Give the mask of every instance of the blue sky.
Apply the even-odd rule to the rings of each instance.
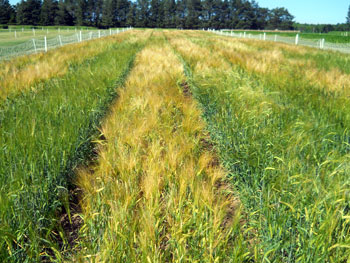
[[[350,3],[350,0],[257,0],[257,1],[261,7],[275,8],[276,7],[284,7],[288,9],[291,14],[295,16],[295,21],[302,23],[312,23],[317,24],[330,23],[328,24],[344,23],[345,21]]]
[[[286,7],[291,14],[295,16],[295,21],[302,23],[313,23],[317,24],[328,23],[333,24],[340,23],[344,23],[350,3],[350,0],[257,0],[257,1],[261,7],[275,8],[276,7]],[[14,4],[20,1],[19,0],[10,0],[10,4]]]

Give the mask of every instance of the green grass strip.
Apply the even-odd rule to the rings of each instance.
[[[111,45],[110,49],[94,58],[87,61],[73,69],[61,79],[54,79],[43,83],[44,87],[38,91],[25,94],[0,109],[0,262],[36,262],[48,257],[46,252],[57,250],[56,237],[52,230],[57,228],[57,216],[68,198],[68,189],[73,169],[85,161],[92,151],[91,139],[96,132],[100,120],[111,101],[116,95],[116,85],[122,83],[131,67],[135,54],[141,48],[140,44],[125,43]]]

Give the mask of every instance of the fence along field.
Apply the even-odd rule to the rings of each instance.
[[[242,32],[238,32],[226,30],[219,30],[221,31],[212,30],[212,32],[223,35],[239,38],[258,39],[258,40],[280,42],[304,46],[312,47],[326,50],[330,50],[339,51],[345,53],[350,53],[350,39],[346,36],[337,36],[325,34],[321,35],[317,34],[281,33],[281,32],[274,34],[270,32],[262,32],[264,33],[256,32],[249,32],[244,31]],[[326,41],[326,38],[328,39],[331,41]]]
[[[102,30],[74,30],[67,28],[66,30],[58,28],[59,29],[53,29],[45,28],[45,30],[37,30],[33,28],[32,30],[12,30],[12,32],[0,32],[0,60],[4,59],[8,59],[15,56],[26,55],[41,52],[46,52],[50,49],[61,47],[68,44],[77,43],[89,40],[117,34],[125,31],[131,28],[126,28]]]
[[[38,259],[91,261],[169,261],[298,262],[347,262],[350,253],[349,184],[350,59],[349,55],[293,45],[227,37],[200,31],[139,31],[133,30],[113,37],[78,44],[93,45],[101,50],[69,65],[68,70],[34,81],[34,88],[23,87],[25,78],[17,77],[17,92],[11,93],[0,103],[0,145],[1,201],[1,260],[13,262]],[[67,242],[67,233],[58,227],[57,211],[68,209],[69,188],[73,183],[82,189],[81,216],[85,220],[75,244],[58,242],[57,234],[61,234]],[[19,67],[30,68],[30,59],[40,66],[45,58],[50,59],[67,46],[50,52],[12,60]],[[115,80],[123,81],[129,69],[130,73],[122,89],[116,89]],[[0,65],[0,70],[15,70],[8,61]],[[117,92],[119,97],[113,104],[109,103]],[[131,70],[130,62],[135,55],[136,59]],[[98,126],[100,135],[92,135]],[[103,115],[109,105],[108,114]]]

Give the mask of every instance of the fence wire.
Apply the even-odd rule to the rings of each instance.
[[[48,50],[63,46],[69,44],[81,42],[103,37],[120,33],[132,29],[130,28],[124,28],[120,29],[114,29],[93,31],[85,33],[80,31],[69,36],[65,35],[58,35],[49,39],[45,36],[42,38],[34,38],[25,42],[20,44],[7,47],[0,47],[0,60],[6,60],[16,56],[26,55],[36,53],[43,52],[47,52]]]
[[[222,30],[219,31],[215,30],[208,29],[208,31],[213,32],[220,35],[229,36],[239,38],[243,38],[263,40],[286,43],[290,44],[306,46],[320,49],[337,51],[345,53],[350,53],[350,43],[342,43],[344,44],[336,43],[329,43],[324,40],[326,39],[308,39],[300,38],[298,34],[294,37],[281,36],[277,34],[273,35],[264,33],[262,34],[253,34],[245,32],[241,32],[239,33],[231,31],[232,32],[226,32]]]

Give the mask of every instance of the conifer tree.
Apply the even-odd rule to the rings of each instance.
[[[163,25],[166,28],[175,28],[175,24],[176,24],[175,20],[176,10],[176,5],[175,0],[164,0],[163,9],[163,18],[164,16]]]
[[[25,25],[39,25],[40,21],[41,5],[41,1],[39,0],[28,0],[26,1],[22,0],[17,6],[17,14],[16,19],[18,24]]]
[[[193,29],[203,28],[260,29],[292,29],[294,24],[293,19],[295,18],[284,8],[276,8],[272,10],[265,8],[260,8],[258,4],[255,0],[136,0],[22,0],[16,7],[16,19],[18,24],[36,25],[41,23],[43,25],[83,25],[108,28],[109,27],[123,27],[127,26],[146,27],[184,28]],[[0,0],[0,23],[5,24],[12,20],[10,15],[15,13],[8,0]],[[330,25],[315,26],[319,32],[327,32],[336,28]],[[350,28],[350,6],[347,21]]]
[[[14,11],[12,6],[10,4],[8,0],[0,0],[0,25],[3,24],[8,24],[11,20],[12,16],[14,15]]]
[[[115,26],[115,16],[116,4],[116,0],[104,0],[102,8],[102,23],[101,21],[102,26],[106,28]]]
[[[40,21],[42,23],[40,24],[45,26],[54,25],[57,11],[58,5],[56,1],[54,0],[44,0],[41,8]]]

